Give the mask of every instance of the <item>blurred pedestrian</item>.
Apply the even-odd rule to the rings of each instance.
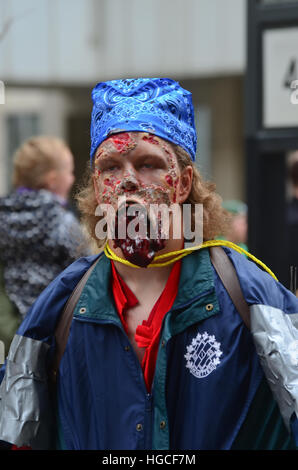
[[[67,145],[60,138],[48,136],[39,136],[28,139],[17,150],[14,156],[13,167],[13,182],[14,190],[7,196],[0,199],[0,337],[7,349],[18,325],[42,290],[67,266],[81,255],[88,253],[80,225],[73,212],[68,209],[68,201],[69,193],[74,182],[74,167],[73,156]]]
[[[286,240],[287,254],[288,258],[287,261],[290,271],[290,281],[291,289],[298,297],[297,280],[298,258],[298,151],[290,153],[288,160],[288,196],[289,194],[286,207]]]
[[[287,205],[287,209],[286,218],[287,224],[288,238],[289,260],[291,265],[298,267],[298,159],[290,165],[288,170],[289,180],[291,184],[291,194],[290,199]],[[298,151],[296,156],[298,157]]]
[[[247,243],[247,234],[248,230],[247,217],[247,205],[243,202],[239,200],[225,200],[222,204],[223,208],[228,211],[231,215],[230,224],[229,228],[226,233],[224,239],[230,241],[239,246],[247,251],[248,250]]]

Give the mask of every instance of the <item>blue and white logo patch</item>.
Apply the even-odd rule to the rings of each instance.
[[[214,335],[209,335],[206,331],[202,334],[198,333],[189,346],[187,346],[187,352],[184,357],[186,358],[186,368],[188,368],[191,374],[198,378],[203,378],[207,376],[216,369],[216,368],[220,363],[220,357],[222,356],[221,345],[219,342],[217,342]]]

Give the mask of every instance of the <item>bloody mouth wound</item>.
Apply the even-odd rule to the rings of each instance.
[[[134,215],[128,214],[128,210],[131,205],[127,202],[124,207],[120,208],[117,214],[115,224],[115,229],[114,248],[120,247],[124,256],[129,262],[130,262],[140,267],[147,267],[153,260],[157,251],[162,250],[165,246],[165,239],[161,239],[161,222],[159,218],[157,221],[156,232],[156,238],[150,238],[150,221],[145,206],[139,207],[140,210],[138,216]],[[135,223],[135,229],[134,234],[130,234],[129,225]],[[120,234],[121,230],[125,230],[126,237],[121,239]]]

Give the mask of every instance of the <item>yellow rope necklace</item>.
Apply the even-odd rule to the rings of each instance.
[[[188,248],[184,248],[180,250],[174,251],[161,255],[156,256],[153,262],[146,267],[150,268],[161,267],[166,266],[175,262],[194,251],[214,246],[225,246],[231,248],[240,253],[245,255],[251,259],[258,264],[266,271],[276,280],[278,280],[274,274],[264,263],[248,252],[239,246],[231,242],[223,240],[211,240],[203,242],[201,245],[193,246]],[[140,267],[124,259],[117,256],[106,242],[104,249],[104,254],[110,259],[117,261],[125,265],[136,268],[140,268]],[[166,260],[168,258],[172,259],[162,262],[157,262],[160,260]]]

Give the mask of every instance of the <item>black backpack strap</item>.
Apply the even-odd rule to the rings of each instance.
[[[231,298],[238,312],[239,313],[248,329],[250,329],[250,314],[249,307],[244,297],[239,281],[236,271],[231,261],[225,252],[221,247],[210,247],[210,254],[212,263],[220,278],[223,284]]]
[[[68,339],[71,324],[73,317],[74,310],[86,283],[100,258],[100,256],[90,267],[78,283],[68,300],[59,319],[55,332],[55,339],[56,341],[54,357],[50,373],[50,376],[53,381],[55,381],[58,373],[60,362],[65,350]]]

